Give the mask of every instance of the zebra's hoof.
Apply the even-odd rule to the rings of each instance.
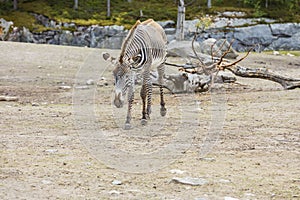
[[[124,129],[127,130],[131,129],[131,124],[127,123],[126,122]]]
[[[141,119],[141,125],[145,126],[146,124],[147,126],[147,119]]]
[[[165,116],[167,112],[167,109],[165,108],[161,108],[160,111],[161,116]]]

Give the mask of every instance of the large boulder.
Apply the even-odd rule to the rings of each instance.
[[[280,37],[274,41],[264,50],[299,50],[300,48],[300,32],[297,33],[290,37]]]
[[[300,24],[298,23],[287,23],[285,24],[280,23],[276,24],[270,24],[270,28],[273,36],[284,37],[290,37],[295,34],[300,32]]]
[[[185,58],[189,57],[189,56],[194,54],[193,50],[192,49],[192,41],[179,41],[173,40],[168,44],[168,48],[167,53],[168,51],[168,56],[181,57]],[[201,51],[200,46],[198,42],[196,42],[194,43],[195,47],[195,51],[200,53]]]
[[[162,28],[166,29],[164,28],[174,28],[176,24],[175,23],[173,20],[169,20],[165,21],[158,21],[156,22],[162,26]]]
[[[240,28],[236,28],[234,31],[233,37],[235,38],[236,42],[233,47],[238,51],[246,51],[250,48],[248,47],[253,47],[255,44],[255,50],[259,51],[264,50],[264,48],[270,45],[276,38],[277,37],[273,36],[271,30],[268,25],[255,25],[257,26],[244,27]]]

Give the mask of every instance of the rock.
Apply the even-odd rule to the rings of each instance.
[[[123,43],[124,38],[127,36],[127,32],[122,32],[124,33],[119,33],[119,34],[114,36],[105,38],[105,40],[101,40],[97,45],[98,48],[105,48],[116,49],[120,49]]]
[[[247,51],[247,48],[244,47],[254,46],[252,45],[256,44],[255,50],[257,51],[264,50],[264,48],[270,45],[276,38],[272,34],[270,29],[268,25],[255,25],[257,26],[246,27],[235,29],[234,36],[234,37],[238,43],[239,44],[243,46],[242,48],[239,46],[233,47],[239,51]]]
[[[60,88],[59,89],[69,90],[73,88],[71,86],[63,85],[58,87]]]
[[[39,106],[39,103],[35,102],[31,102],[33,103],[31,105],[35,107]]]
[[[52,181],[48,180],[43,180],[41,181],[43,184],[47,184],[47,185],[52,183]]]
[[[164,29],[166,34],[168,35],[172,35],[176,33],[176,29],[174,28],[168,28]]]
[[[95,83],[96,82],[92,79],[90,79],[86,81],[86,84],[89,85],[94,85]]]
[[[50,153],[54,153],[58,151],[57,149],[48,149],[46,150],[45,151],[45,152]]]
[[[61,35],[60,34],[59,42],[60,40],[60,45],[68,45],[72,44],[74,37],[73,38],[73,33],[72,33],[69,31],[63,31]]]
[[[18,97],[10,96],[0,96],[0,101],[17,101],[20,99]]]
[[[285,55],[292,57],[296,56],[295,55],[290,53],[288,53]]]
[[[122,193],[116,190],[112,190],[108,192],[110,193],[108,194],[113,195],[120,195]]]
[[[189,55],[193,55],[194,53],[192,49],[192,42],[190,41],[179,41],[173,40],[168,44],[168,48],[167,53],[168,51],[168,56],[182,57],[185,58],[189,57]],[[199,43],[196,42],[194,43],[196,52],[201,52],[201,51]]]
[[[2,41],[6,40],[9,33],[10,28],[13,24],[13,22],[11,21],[6,21],[5,19],[1,18],[0,21],[0,40],[2,40]]]
[[[248,198],[247,199],[255,197],[256,195],[252,193],[245,193],[244,196]]]
[[[273,41],[265,50],[299,50],[300,44],[300,32],[295,34],[291,37],[281,37]]]
[[[229,11],[226,11],[221,14],[222,15],[228,17],[243,17],[247,14],[245,12],[241,12],[231,11],[233,12]]]
[[[219,71],[219,72],[214,82],[217,83],[232,83],[236,81],[237,80],[234,74],[230,72],[226,71]]]
[[[107,81],[105,80],[100,80],[97,82],[97,86],[101,87],[105,86],[108,86],[109,85]]]
[[[175,23],[173,20],[169,20],[165,21],[158,21],[156,22],[162,26],[162,28],[166,29],[167,28],[174,28],[176,24]]]
[[[198,186],[207,184],[209,182],[205,179],[201,178],[195,178],[191,177],[179,178],[175,177],[171,180],[177,183],[185,184],[187,185]]]
[[[194,19],[196,20],[186,20],[184,24],[184,30],[185,34],[191,33],[195,33],[197,31],[197,27],[196,25],[201,21],[198,19]]]
[[[226,54],[225,58],[232,59],[234,59],[239,56],[238,55],[236,51],[231,47],[230,46],[230,43],[225,39],[215,40],[217,39],[211,38],[204,41],[200,44],[200,49],[201,53],[208,54],[206,55],[211,55],[211,51],[213,51],[213,55],[217,57],[220,57],[230,48],[230,50],[228,54]]]
[[[46,27],[49,27],[50,26],[50,22],[49,18],[41,14],[36,14],[34,13],[33,15],[37,21],[41,24]]]
[[[32,33],[27,28],[23,27],[23,29],[21,33],[21,37],[20,42],[22,42],[33,43],[34,41],[34,37]]]
[[[205,157],[203,158],[201,158],[201,160],[211,162],[215,162],[217,160],[215,158]]]
[[[113,183],[111,184],[116,185],[122,185],[122,181],[118,180],[115,180],[111,182]]]
[[[76,86],[75,89],[84,89],[82,90],[86,89],[90,89],[89,88],[88,86]]]
[[[165,77],[166,78],[165,85],[174,93],[178,93],[187,92],[186,83],[185,83],[188,79],[188,77],[186,73],[181,73],[179,74],[170,74]]]
[[[224,197],[224,200],[238,200],[240,199],[229,197]]]
[[[232,181],[225,179],[221,179],[217,182],[222,183],[230,183]]]
[[[176,174],[182,174],[186,172],[178,169],[173,169],[169,171],[171,172],[169,173]]]
[[[280,23],[276,23],[278,24],[270,24],[270,28],[273,36],[284,37],[291,37],[295,34],[300,32],[300,24],[294,23],[284,23],[286,24]]]

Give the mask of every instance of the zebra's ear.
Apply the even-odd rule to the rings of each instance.
[[[105,52],[103,52],[102,55],[104,59],[105,60],[110,62],[114,64],[116,60],[116,58],[112,57],[109,53]]]

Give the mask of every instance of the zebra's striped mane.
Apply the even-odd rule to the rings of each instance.
[[[123,61],[123,59],[126,47],[130,40],[131,40],[132,36],[133,35],[135,30],[139,24],[143,24],[139,21],[141,20],[137,20],[136,22],[130,30],[129,33],[125,39],[122,45],[121,50],[119,61],[122,65]]]
[[[149,19],[143,22],[140,22],[140,20],[137,20],[136,22],[130,30],[122,45],[121,49],[120,58],[119,56],[119,61],[122,65],[126,49],[128,44],[130,44],[131,41],[136,30],[139,25],[143,25],[152,26],[152,27],[160,32],[164,32],[161,26],[158,24],[152,19]],[[163,39],[166,40],[166,38]]]

